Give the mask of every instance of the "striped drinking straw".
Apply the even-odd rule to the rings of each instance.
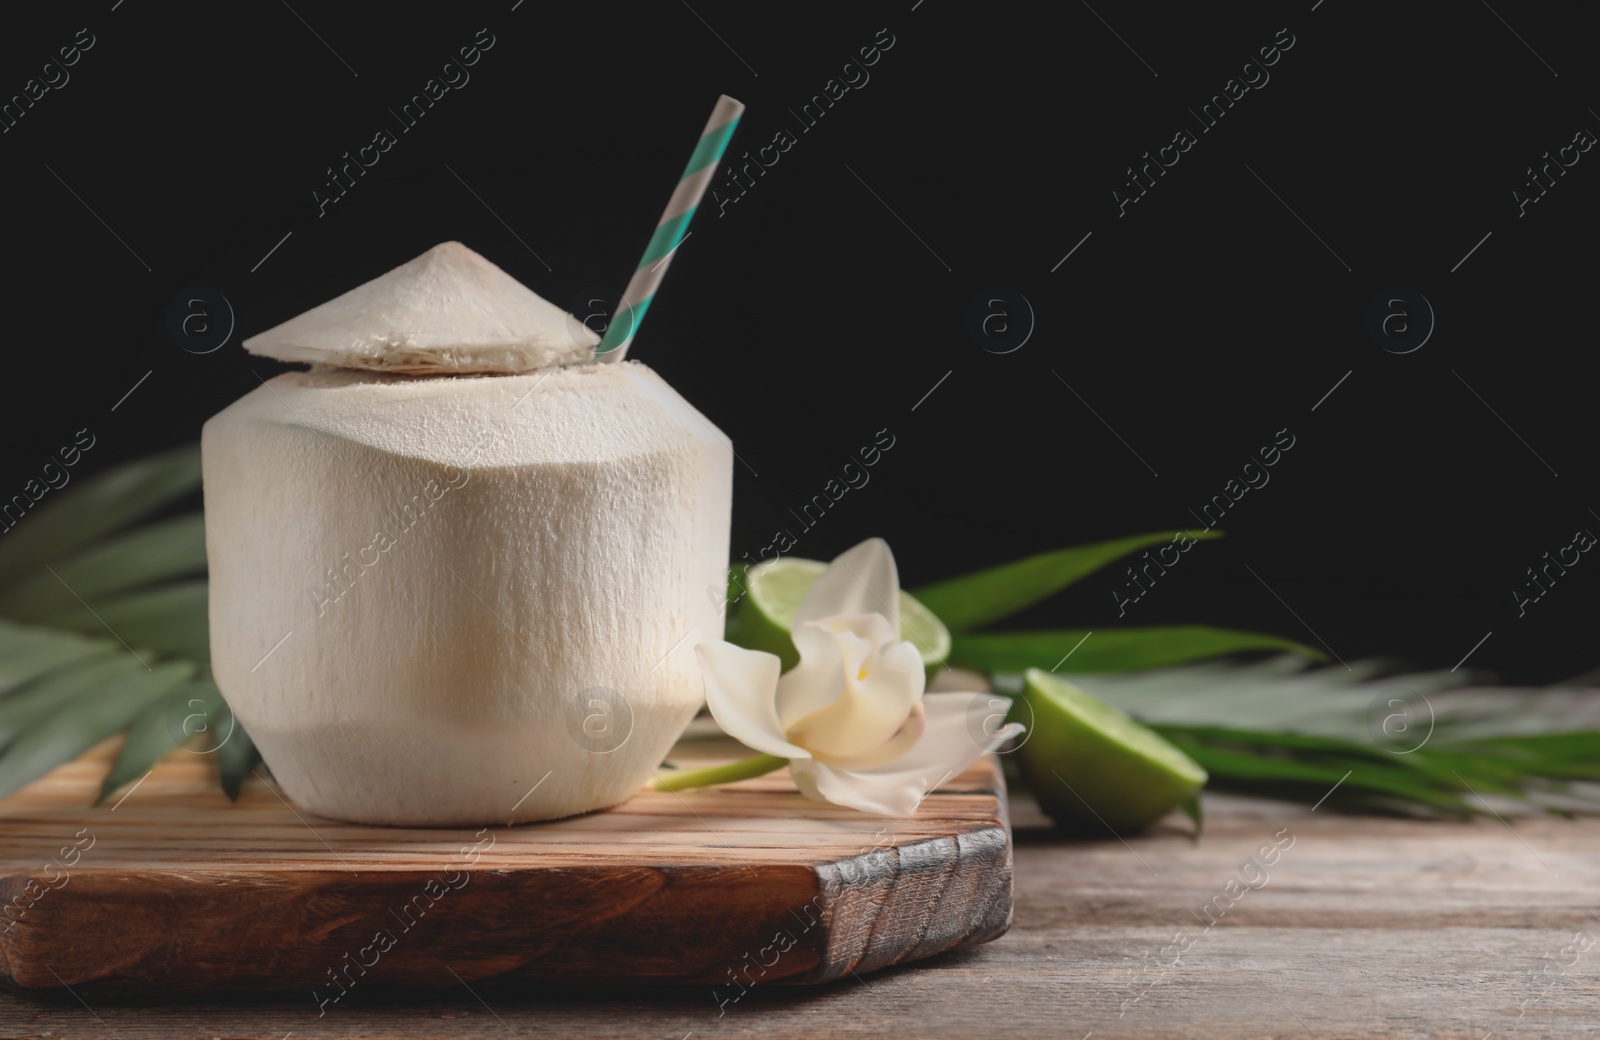
[[[624,357],[656,293],[670,263],[672,253],[680,244],[744,110],[745,105],[723,94],[718,100],[697,144],[619,304],[618,310],[595,352],[597,361],[618,362]]]

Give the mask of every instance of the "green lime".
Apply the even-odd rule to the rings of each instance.
[[[739,605],[735,631],[742,646],[779,655],[785,672],[799,662],[791,636],[794,617],[805,594],[826,569],[827,564],[812,560],[786,557],[765,562],[750,568],[745,576],[746,593]],[[936,616],[907,592],[901,590],[898,608],[902,638],[917,647],[930,676],[944,663],[950,652],[951,638],[948,630]]]
[[[1043,810],[1063,826],[1092,833],[1108,827],[1118,833],[1140,829],[1194,798],[1209,778],[1205,770],[1181,750],[1149,728],[1050,673],[1032,667],[1025,673],[1024,696],[1033,718],[1027,740],[1018,751],[1019,765]]]

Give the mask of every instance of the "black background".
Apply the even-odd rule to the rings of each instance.
[[[4,15],[0,93],[15,94],[85,26],[95,43],[0,141],[6,229],[6,363],[0,493],[10,497],[81,427],[97,438],[77,474],[197,437],[202,421],[282,367],[242,352],[238,341],[453,238],[464,241],[557,304],[626,281],[718,93],[747,102],[735,155],[788,128],[798,140],[735,202],[704,206],[631,355],[653,366],[732,437],[739,454],[733,548],[754,558],[782,527],[797,537],[794,554],[825,559],[873,533],[890,539],[908,585],[1062,545],[1182,525],[1284,427],[1296,444],[1224,520],[1227,540],[1199,546],[1119,619],[1108,572],[1018,619],[1023,626],[1207,623],[1269,631],[1327,646],[1346,661],[1380,653],[1448,669],[1492,631],[1470,661],[1512,682],[1553,682],[1593,668],[1598,561],[1586,558],[1520,617],[1512,590],[1582,527],[1600,531],[1592,455],[1591,295],[1599,151],[1587,153],[1519,217],[1527,167],[1600,124],[1588,47],[1577,7],[1323,3],[1206,5],[868,3],[760,8],[714,0],[553,8],[536,0],[440,5],[174,4],[111,0]],[[227,297],[237,326],[222,350],[195,355],[165,331],[168,305],[197,285]],[[1423,293],[1438,322],[1423,348],[1396,355],[1368,334],[1368,305],[1395,286]],[[969,330],[969,307],[996,286],[1025,296],[1036,318],[1026,344],[1006,354]],[[486,27],[494,45],[409,133],[390,116]],[[791,516],[883,429],[895,446],[809,531]],[[1198,141],[1124,216],[1113,198],[1131,165],[1187,127]],[[365,146],[381,128],[399,140],[324,216],[312,198],[341,154]],[[1209,133],[1191,116],[1287,28],[1294,42]],[[878,37],[893,43],[809,132],[792,116]]]

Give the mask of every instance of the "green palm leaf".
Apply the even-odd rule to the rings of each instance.
[[[226,712],[220,691],[211,680],[199,680],[177,686],[165,696],[147,705],[129,726],[127,738],[102,785],[99,798],[103,800],[124,784],[146,774],[167,753],[198,733],[211,733],[213,742],[204,751],[210,752],[222,738],[219,734],[227,731],[216,726]]]
[[[1156,532],[1053,551],[932,584],[913,591],[916,598],[937,615],[953,633],[963,632],[1004,618],[1050,596],[1116,560],[1131,553],[1183,537],[1198,540],[1222,537],[1221,531],[1199,530],[1192,532]]]
[[[121,684],[133,680],[148,669],[129,653],[108,643],[103,653],[89,659],[73,663],[49,674],[36,683],[0,702],[0,752],[7,748],[33,727],[60,713],[75,711],[78,705],[107,694]]]
[[[42,565],[49,564],[105,535],[118,531],[198,489],[200,482],[200,459],[198,446],[188,446],[114,468],[61,491],[30,514],[0,542],[0,585],[7,586],[18,579],[33,580]]]
[[[1215,787],[1309,802],[1327,795],[1331,804],[1338,805],[1375,795],[1393,799],[1397,804],[1414,803],[1420,808],[1440,810],[1451,816],[1470,816],[1473,808],[1458,792],[1436,787],[1427,778],[1404,766],[1372,762],[1362,755],[1275,758],[1261,753],[1261,744],[1250,744],[1234,747],[1191,739],[1183,730],[1165,729],[1160,731],[1210,772]]]
[[[1435,695],[1461,685],[1466,676],[1442,672],[1399,674],[1392,664],[1375,660],[1311,669],[1304,659],[1282,656],[1252,663],[1208,662],[1142,672],[1074,675],[1073,681],[1096,698],[1116,706],[1152,725],[1221,726],[1307,734],[1359,742],[1372,740],[1368,715],[1389,698],[1407,698],[1411,704],[1435,706]]]
[[[1569,786],[1569,782],[1600,780],[1600,700],[1588,691],[1555,689],[1510,691],[1458,689],[1464,677],[1446,672],[1402,673],[1380,660],[1310,669],[1304,659],[1282,656],[1252,663],[1212,662],[1147,671],[1073,675],[1073,682],[1098,699],[1128,712],[1170,739],[1209,771],[1214,787],[1253,794],[1364,810],[1455,815],[1490,811],[1482,797],[1496,796],[1528,807],[1600,810],[1600,797]],[[1020,688],[1020,676],[1004,672],[994,678],[999,693]],[[1385,729],[1394,719],[1404,719],[1403,731]]]
[[[87,639],[76,634],[55,632],[19,626],[0,619],[0,698],[52,670],[106,652],[106,648],[98,641]]]
[[[103,597],[163,581],[204,572],[206,565],[203,517],[198,512],[154,523],[95,545],[57,563],[28,580],[20,581],[0,594],[0,614],[25,621],[41,618],[61,610],[76,607],[82,601],[97,602]]]
[[[251,741],[229,713],[215,684],[204,674],[209,655],[206,583],[204,525],[199,513],[140,523],[199,487],[199,449],[190,446],[124,465],[69,486],[28,516],[0,542],[0,797],[76,756],[100,740],[126,729],[128,736],[103,785],[101,798],[148,771],[161,757],[205,725],[214,737],[197,739],[204,749],[215,751],[225,791],[235,798],[243,779],[260,760]],[[233,734],[221,747],[214,746],[219,731]]]
[[[130,644],[148,646],[160,655],[209,662],[209,646],[206,580],[195,580],[126,594],[93,605],[77,604],[39,619],[41,624],[56,629],[74,631],[90,635],[109,632]]]
[[[1031,666],[1068,673],[1143,670],[1248,651],[1290,651],[1321,662],[1327,658],[1321,651],[1282,637],[1203,626],[1166,626],[1117,629],[1034,631],[972,634],[954,636],[950,663],[990,671],[1022,671]]]
[[[171,662],[135,672],[112,683],[103,683],[21,733],[0,755],[0,797],[4,797],[59,765],[77,757],[100,741],[125,729],[147,706],[164,696],[193,674],[196,666],[187,662]]]
[[[260,754],[246,730],[229,713],[220,724],[220,732],[228,735],[225,741],[216,751],[221,785],[230,799],[237,800],[244,781],[262,760]]]

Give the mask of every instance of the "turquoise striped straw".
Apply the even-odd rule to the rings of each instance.
[[[672,253],[681,242],[745,108],[743,104],[723,94],[718,100],[711,115],[638,265],[629,282],[622,301],[595,353],[597,361],[619,362],[626,354],[670,264]]]

